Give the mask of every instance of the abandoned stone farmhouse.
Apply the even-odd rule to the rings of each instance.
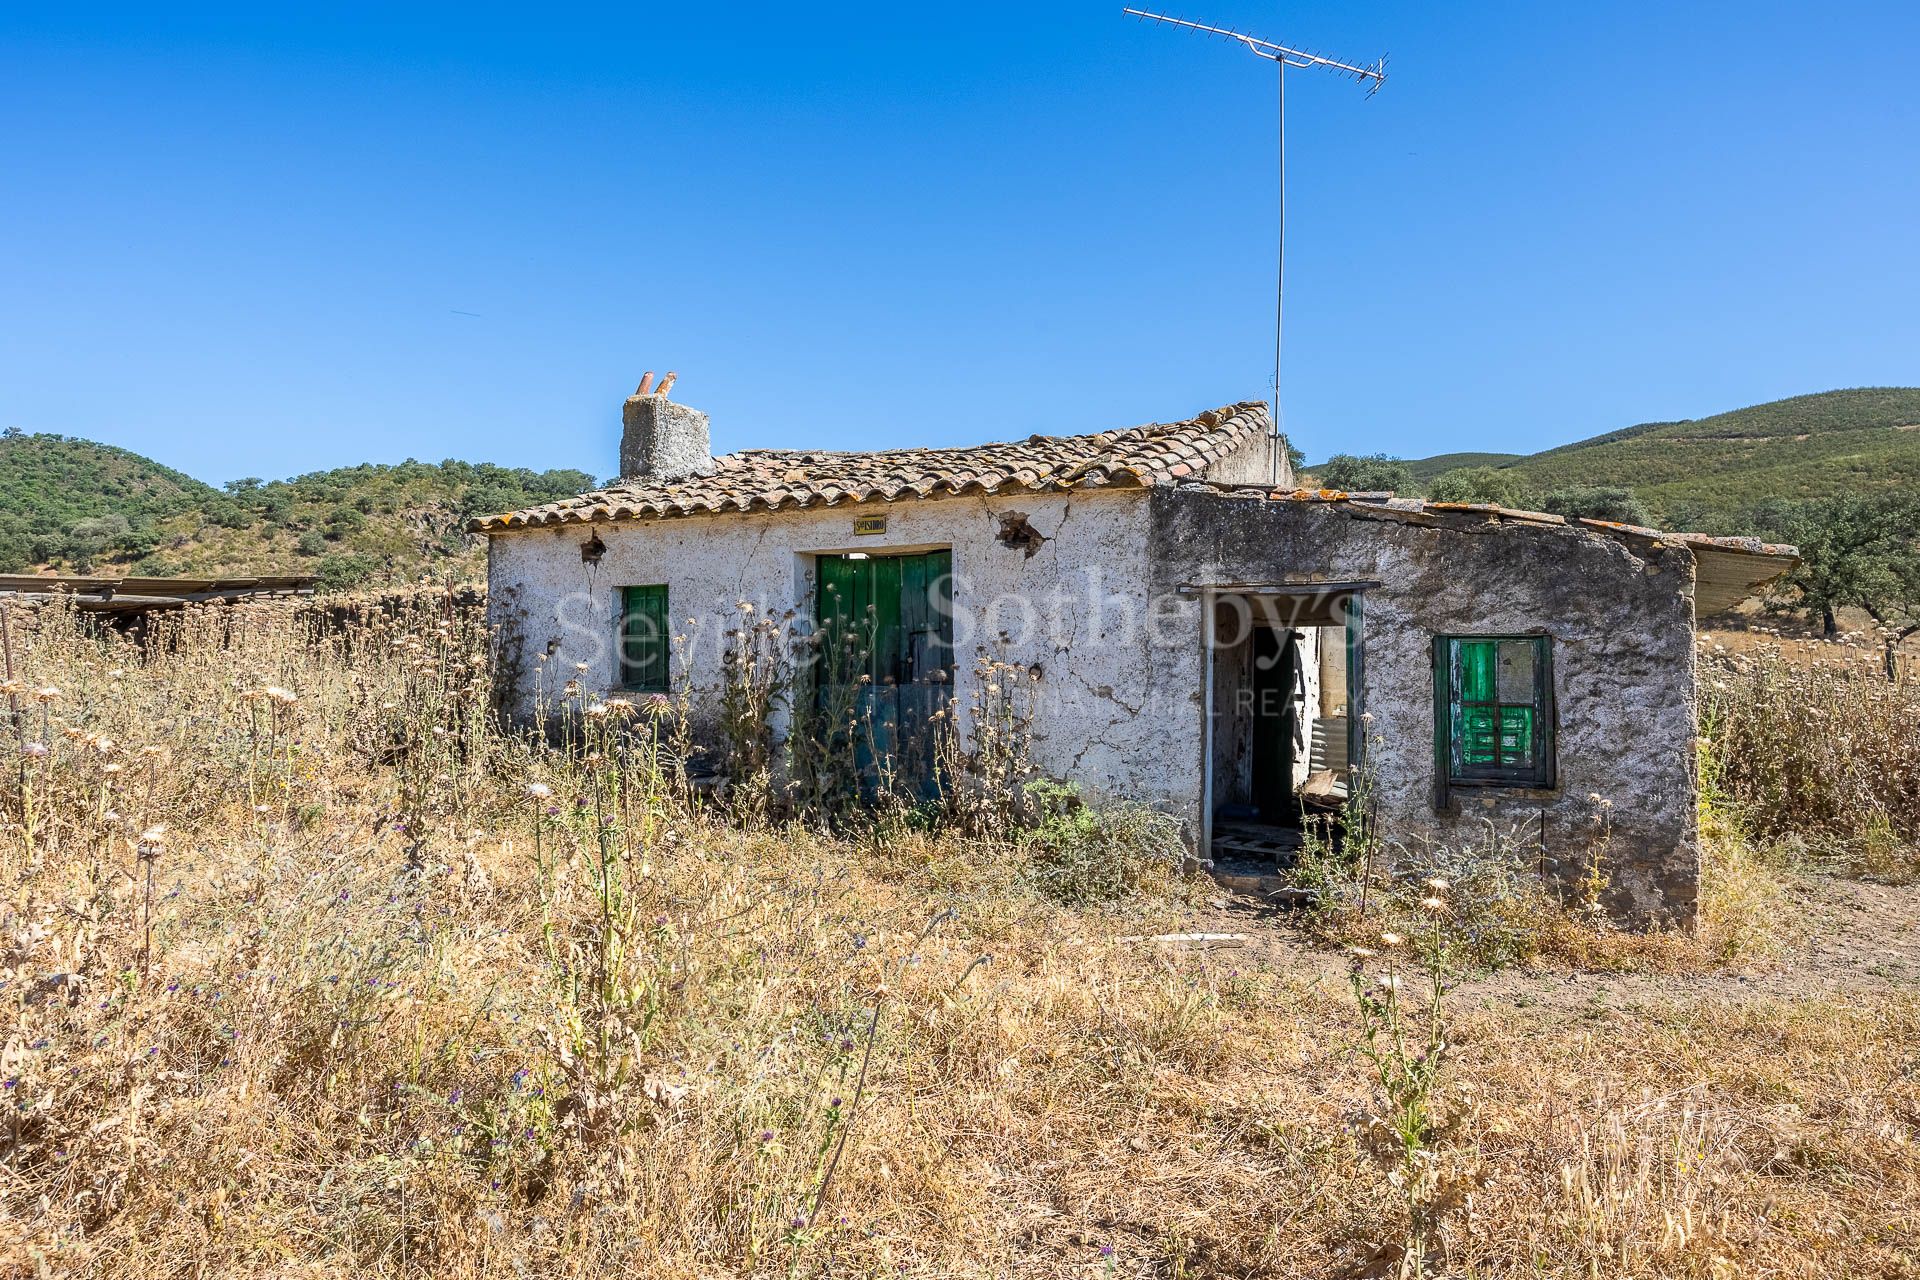
[[[1429,503],[1387,494],[1298,490],[1264,403],[1237,403],[1179,422],[959,448],[710,452],[708,418],[643,386],[625,405],[619,482],[570,500],[474,521],[489,538],[489,594],[514,713],[529,717],[569,679],[595,697],[681,689],[710,717],[722,685],[726,632],[738,628],[742,604],[805,629],[860,629],[870,708],[891,726],[881,752],[950,700],[964,714],[980,690],[980,659],[1019,664],[1033,684],[1033,763],[1089,796],[1144,802],[1177,817],[1200,864],[1253,849],[1341,799],[1361,763],[1377,825],[1395,842],[1482,842],[1491,829],[1539,848],[1542,867],[1573,868],[1603,831],[1614,910],[1642,921],[1691,917],[1697,892],[1694,635],[1698,618],[1734,605],[1793,564],[1792,549],[1474,505]]]

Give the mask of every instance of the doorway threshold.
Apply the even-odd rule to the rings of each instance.
[[[1255,897],[1272,906],[1295,907],[1307,905],[1314,899],[1310,891],[1292,885],[1288,874],[1295,868],[1304,839],[1299,829],[1249,822],[1216,822],[1213,833],[1209,876],[1228,892]]]

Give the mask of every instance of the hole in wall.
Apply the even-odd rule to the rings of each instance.
[[[1031,558],[1048,539],[1032,526],[1027,515],[1021,512],[1011,511],[1000,515],[1000,528],[996,539],[1004,546],[1014,549],[1022,549],[1026,558]]]

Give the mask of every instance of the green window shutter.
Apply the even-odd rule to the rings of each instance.
[[[623,587],[618,635],[619,682],[622,688],[644,692],[667,692],[669,688],[670,644],[668,589],[664,584]]]
[[[1462,700],[1474,703],[1488,703],[1494,700],[1496,652],[1496,642],[1484,640],[1462,640],[1456,642],[1458,647]]]
[[[1457,774],[1498,765],[1497,741],[1499,730],[1497,708],[1494,698],[1496,647],[1493,641],[1455,640],[1451,665],[1454,673],[1455,693],[1453,714],[1457,747],[1455,758]]]
[[[1446,636],[1435,636],[1432,643],[1431,658],[1434,701],[1433,803],[1436,812],[1447,809],[1451,800],[1449,782],[1453,772],[1453,724],[1451,708],[1451,642]]]
[[[1496,637],[1437,637],[1435,644],[1436,716],[1436,755],[1442,717],[1447,729],[1447,785],[1483,783],[1551,787],[1556,781],[1552,736],[1554,719],[1550,640],[1546,636]]]
[[[1557,718],[1551,642],[1545,637],[1537,637],[1536,674],[1538,689],[1535,699],[1536,717],[1534,740],[1535,785],[1544,788],[1557,788],[1557,755],[1555,737]]]

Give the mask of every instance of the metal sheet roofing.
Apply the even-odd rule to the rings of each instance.
[[[138,611],[218,600],[234,600],[267,595],[311,594],[316,580],[306,575],[200,578],[166,577],[104,577],[65,575],[0,575],[0,596],[13,595],[32,597],[72,596],[76,607],[84,611]]]

